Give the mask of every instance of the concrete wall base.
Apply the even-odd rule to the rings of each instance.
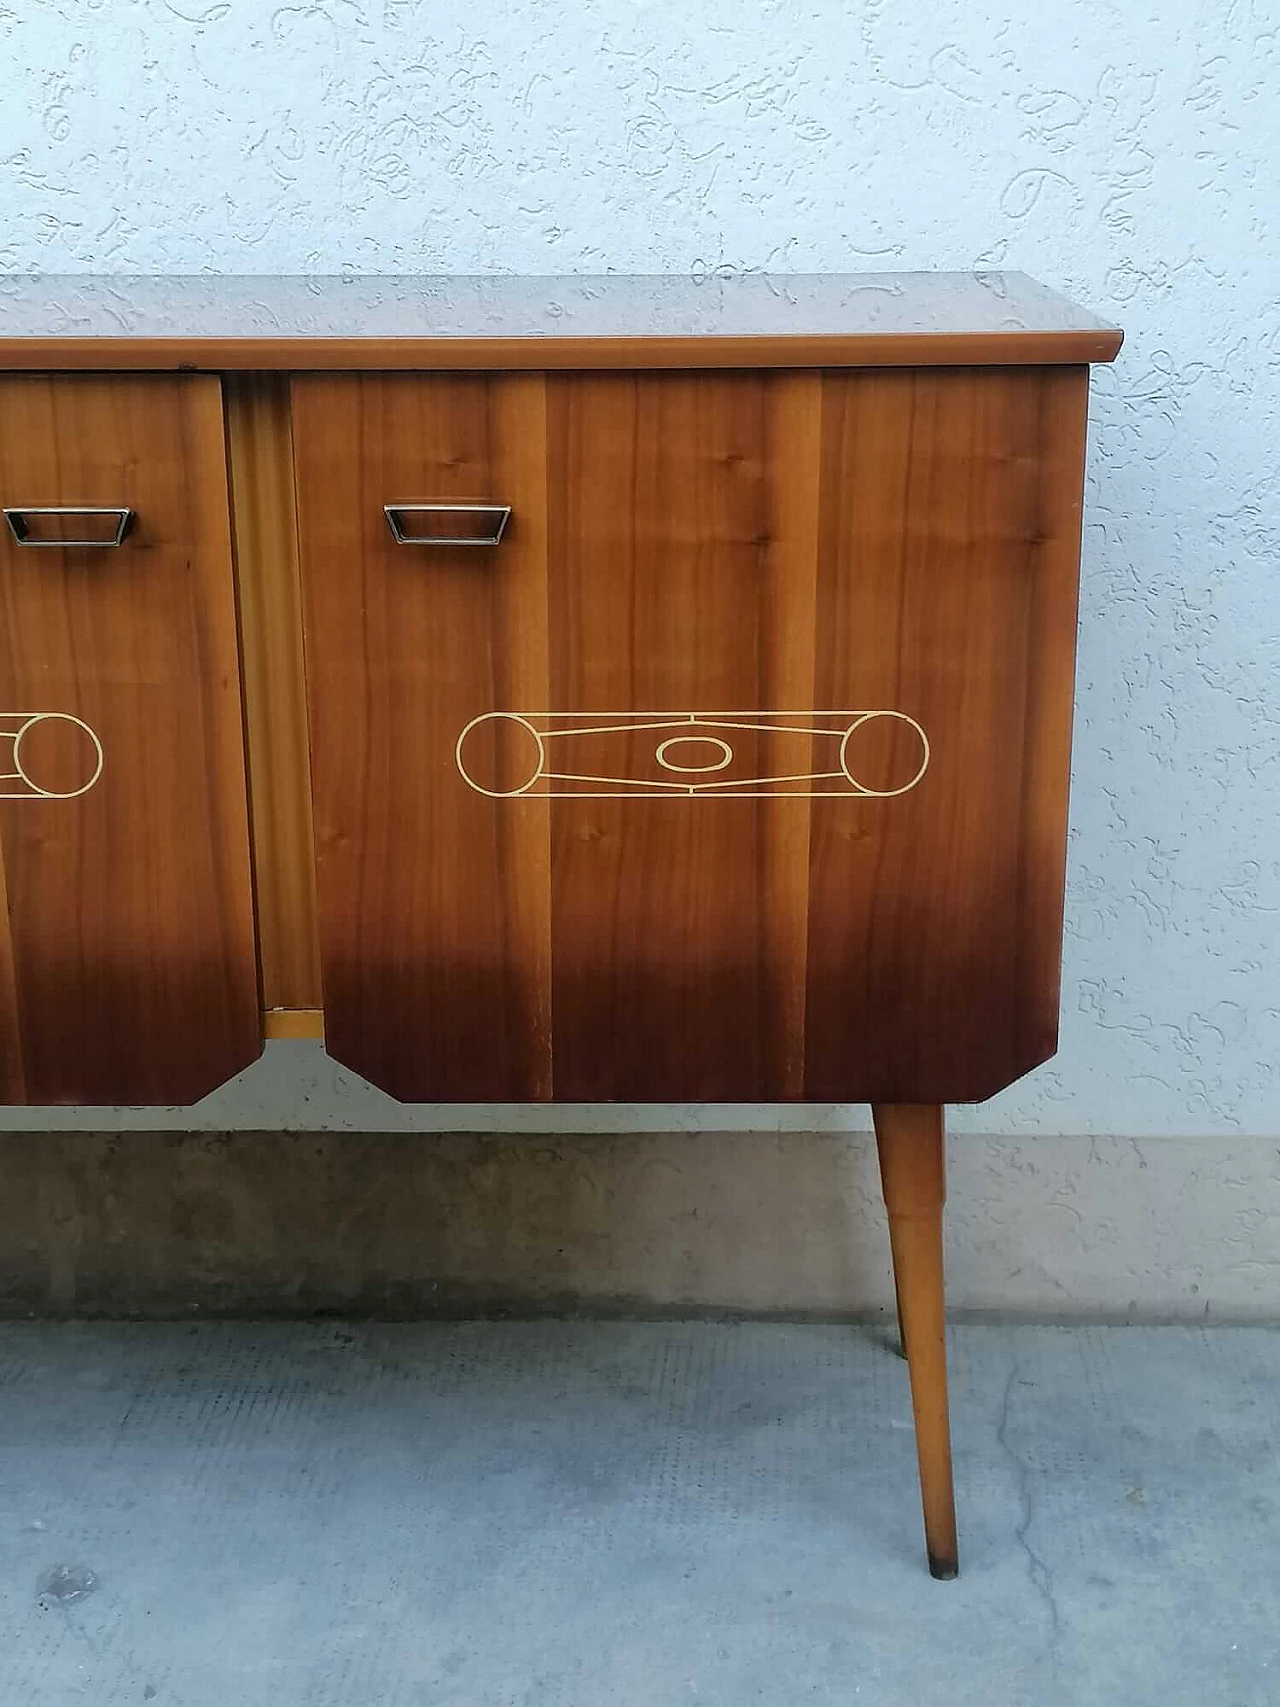
[[[0,1314],[104,1316],[265,1315],[458,1316],[493,1314],[751,1315],[834,1319],[892,1312],[887,1240],[872,1138],[868,1134],[642,1133],[599,1135],[73,1132],[0,1133]],[[1280,1320],[1280,1141],[1269,1139],[1008,1138],[958,1134],[949,1141],[948,1294],[957,1317],[1150,1322]]]

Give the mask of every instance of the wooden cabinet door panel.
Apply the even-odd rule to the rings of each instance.
[[[446,377],[296,376],[292,392],[312,761],[312,786],[326,1047],[335,1057],[401,1099],[498,1100],[550,1097],[548,803],[488,798],[463,783],[454,753],[465,724],[481,712],[539,703],[546,690],[545,407],[541,380]],[[391,502],[483,500],[496,493],[514,515],[500,547],[409,546],[395,543],[382,507]]]
[[[328,1047],[341,1060],[405,1099],[955,1099],[988,1094],[1052,1051],[1056,1005],[1085,370],[299,377],[293,387]],[[382,506],[461,502],[511,504],[508,529],[497,547],[397,544]]]
[[[235,614],[221,399],[213,377],[0,378],[0,502],[21,512],[17,532],[42,538],[99,537],[100,519],[27,515],[44,507],[121,506],[135,513],[131,529],[118,547],[37,547],[21,544],[8,524],[0,533],[0,805],[5,911],[0,943],[0,1027],[5,1101],[186,1104],[214,1088],[257,1057],[260,1042]]]

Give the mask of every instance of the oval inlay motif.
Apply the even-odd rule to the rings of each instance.
[[[657,748],[655,755],[658,763],[668,770],[679,773],[709,773],[725,769],[732,761],[734,756],[732,747],[721,738],[702,735],[681,735],[664,740]],[[709,763],[689,763],[671,759],[667,755],[671,748],[688,746],[700,746],[718,749],[720,756]]]

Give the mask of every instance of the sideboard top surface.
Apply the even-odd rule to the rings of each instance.
[[[1075,364],[1113,360],[1122,332],[1020,273],[906,272],[840,275],[462,276],[7,275],[0,277],[0,369],[98,370],[647,368]]]

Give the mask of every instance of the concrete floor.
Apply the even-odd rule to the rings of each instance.
[[[537,1322],[406,1325],[0,1325],[0,1707],[151,1702],[166,1707],[617,1707],[812,1702],[1258,1707],[1280,1699],[1280,1333],[1262,1329],[958,1328],[951,1341],[963,1575],[938,1585],[923,1568],[905,1368],[880,1330],[820,1326]]]

